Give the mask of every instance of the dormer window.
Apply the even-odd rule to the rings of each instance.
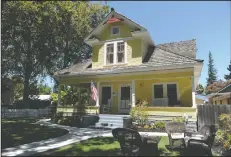
[[[111,30],[111,35],[115,36],[113,35],[119,35],[120,33],[120,28],[116,26],[114,27],[112,27]]]
[[[105,43],[104,61],[104,65],[119,64],[127,63],[127,43],[124,41],[120,41],[122,40],[118,41],[117,41]]]

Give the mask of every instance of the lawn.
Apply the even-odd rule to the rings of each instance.
[[[96,137],[98,138],[93,138],[73,144],[67,146],[52,150],[40,154],[36,154],[33,156],[121,156],[120,147],[119,143],[113,138],[111,137]],[[162,137],[158,145],[160,156],[178,156],[183,155],[178,151],[170,151],[164,146],[169,144],[168,143],[168,137]]]
[[[66,134],[69,132],[66,130],[57,128],[53,128],[46,126],[41,126],[37,124],[31,124],[37,121],[37,119],[25,119],[19,118],[17,119],[2,119],[1,132],[2,132],[1,137],[2,140],[1,149],[7,148],[29,143],[37,141],[45,140],[46,139],[58,137]]]

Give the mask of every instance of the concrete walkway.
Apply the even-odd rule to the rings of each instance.
[[[44,125],[56,128],[60,128],[65,129],[69,131],[69,133],[60,137],[48,139],[49,140],[44,140],[27,144],[21,145],[15,147],[7,148],[2,150],[2,156],[27,156],[47,151],[51,149],[53,149],[65,146],[74,143],[94,137],[101,137],[99,136],[106,137],[112,137],[111,130],[94,129],[90,128],[79,128],[66,126],[55,124],[48,122],[51,119],[42,119],[35,123],[37,124]],[[140,132],[141,135],[147,134],[150,136],[167,136],[167,134],[165,133],[161,133],[153,132],[155,133],[147,132]]]

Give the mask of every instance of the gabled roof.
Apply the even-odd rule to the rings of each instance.
[[[196,40],[194,39],[190,40],[182,41],[178,42],[174,42],[162,44],[159,45],[159,47],[167,51],[168,51],[180,54],[186,56],[193,58],[197,57],[196,56]]]
[[[76,64],[68,68],[62,70],[55,74],[56,75],[63,75],[63,74],[80,76],[87,75],[95,75],[100,74],[98,75],[104,74],[117,73],[123,73],[131,71],[138,71],[143,69],[152,68],[153,70],[161,68],[166,68],[166,69],[174,67],[180,67],[184,65],[191,66],[192,68],[195,64],[204,62],[202,61],[204,60],[199,60],[186,56],[183,55],[178,52],[178,53],[170,51],[168,51],[161,46],[163,44],[159,45],[155,46],[157,47],[153,47],[149,53],[147,53],[146,59],[142,64],[133,66],[118,66],[116,65],[111,67],[94,69],[90,68],[91,64],[91,59],[89,59],[81,63]],[[180,46],[180,43],[176,45]],[[185,47],[184,52],[186,49]]]
[[[121,14],[115,11],[114,8],[111,8],[111,12],[106,16],[96,28],[92,30],[90,34],[84,39],[84,41],[88,40],[93,36],[94,36],[95,33],[100,30],[101,27],[113,16],[121,20],[121,21],[125,21],[137,28],[142,31],[146,31],[146,28],[145,28],[139,24],[135,22]]]
[[[231,92],[231,84],[228,84],[228,85],[218,91],[217,93],[220,93]]]

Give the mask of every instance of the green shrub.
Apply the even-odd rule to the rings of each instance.
[[[137,103],[135,107],[132,107],[131,111],[130,109],[130,114],[131,118],[135,121],[137,121],[138,125],[144,125],[148,120],[148,112],[146,112],[147,104],[148,104],[147,101],[139,101],[141,102]]]
[[[216,143],[222,145],[225,151],[231,152],[231,114],[222,114],[219,116],[218,125],[219,123],[219,128],[217,132],[216,133]],[[230,156],[231,154],[231,153],[229,154]]]
[[[174,122],[185,122],[184,118],[182,117],[176,117],[171,120]]]
[[[155,126],[155,128],[160,128],[158,129],[165,128],[165,122],[163,121],[158,121],[154,124]]]

